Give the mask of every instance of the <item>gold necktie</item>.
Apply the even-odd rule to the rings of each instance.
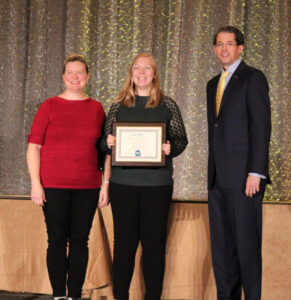
[[[223,94],[225,86],[225,80],[229,73],[230,72],[222,72],[218,85],[217,89],[216,98],[216,113],[218,117],[221,101]]]

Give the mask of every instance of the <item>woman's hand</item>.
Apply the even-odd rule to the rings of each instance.
[[[107,205],[108,205],[109,197],[109,192],[108,194],[109,188],[109,183],[104,183],[101,188],[99,195],[98,207],[101,208]]]
[[[112,146],[115,146],[116,142],[116,137],[110,134],[107,136],[107,145],[110,150]]]
[[[28,143],[27,152],[27,160],[28,168],[31,180],[31,199],[33,203],[39,206],[44,206],[45,202],[46,202],[44,190],[41,183],[40,174],[40,152],[42,145],[30,143]]]
[[[171,149],[171,145],[169,141],[168,140],[166,144],[162,144],[162,150],[165,154],[166,155],[170,155]]]
[[[32,185],[31,192],[31,199],[33,203],[39,206],[44,206],[45,202],[46,202],[44,190],[40,183],[36,185]]]

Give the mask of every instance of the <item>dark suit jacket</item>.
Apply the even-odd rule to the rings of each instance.
[[[252,172],[266,176],[269,182],[268,165],[269,147],[271,127],[270,102],[268,92],[268,84],[264,74],[260,71],[247,65],[242,61],[231,78],[227,85],[222,98],[220,112],[218,117],[216,117],[216,92],[220,74],[209,81],[207,85],[207,103],[209,146],[208,175],[208,187],[209,191],[213,187],[215,175],[223,188],[240,188],[244,186],[248,173]]]

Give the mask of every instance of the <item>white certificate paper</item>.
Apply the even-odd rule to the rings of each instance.
[[[116,145],[113,149],[112,165],[129,165],[136,166],[165,165],[165,157],[162,151],[162,144],[165,140],[165,123],[116,123],[114,126],[114,133],[116,137]]]

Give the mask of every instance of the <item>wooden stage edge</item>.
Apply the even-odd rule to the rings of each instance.
[[[30,196],[28,195],[1,195],[0,193],[0,200],[30,200]],[[205,204],[209,202],[206,200],[178,200],[174,199],[173,198],[172,203],[185,204],[192,204],[194,203]],[[263,201],[263,204],[286,205],[291,205],[291,200],[274,201],[270,201],[267,200]]]

